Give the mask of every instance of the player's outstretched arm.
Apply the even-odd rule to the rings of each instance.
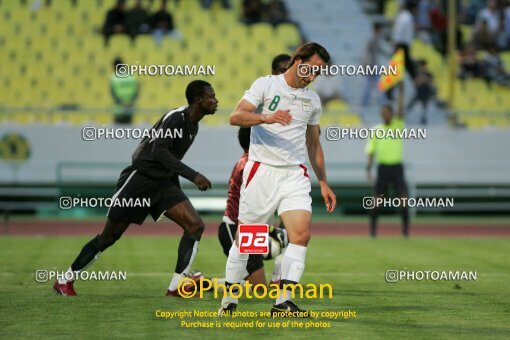
[[[278,123],[284,125],[288,125],[292,119],[289,110],[279,110],[271,114],[258,114],[252,113],[255,111],[256,107],[252,104],[246,100],[242,99],[238,104],[236,108],[232,113],[230,117],[230,124],[233,125],[243,127],[250,127],[255,125],[266,124],[273,124]]]
[[[337,204],[336,196],[329,186],[327,182],[323,150],[320,142],[319,125],[308,125],[306,135],[306,143],[310,162],[319,182],[321,189],[321,193],[324,199],[326,206],[328,212],[333,212]]]

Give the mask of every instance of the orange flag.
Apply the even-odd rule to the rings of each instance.
[[[378,85],[379,90],[382,92],[386,91],[391,88],[398,84],[398,83],[404,79],[405,72],[404,51],[400,47],[391,58],[389,67],[386,68],[388,74],[381,76]],[[393,73],[396,66],[396,74]]]

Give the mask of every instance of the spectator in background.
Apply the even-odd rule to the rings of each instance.
[[[136,0],[135,4],[126,14],[126,27],[128,33],[133,39],[139,34],[149,33],[150,29],[149,20],[149,15],[147,11],[142,4],[142,0]]]
[[[429,13],[432,8],[433,4],[433,0],[420,0],[418,3],[417,9],[416,24],[419,38],[427,43],[431,43],[431,34],[432,26],[431,19]]]
[[[506,6],[504,9],[504,31],[507,37],[507,42],[505,50],[506,49],[510,49],[510,1],[507,1]]]
[[[117,34],[126,33],[126,28],[125,0],[117,0],[115,7],[114,7],[108,11],[106,17],[105,22],[103,28],[103,33],[105,41],[105,45],[108,45],[109,39],[113,34]]]
[[[343,84],[340,76],[327,74],[326,75],[322,75],[316,78],[313,88],[315,92],[319,95],[321,102],[324,105],[333,100],[344,100],[342,94]],[[329,67],[333,64],[331,60],[328,63]]]
[[[201,0],[202,7],[207,10],[211,7],[214,0]],[[222,7],[225,9],[231,9],[231,7],[230,0],[221,0]]]
[[[421,124],[426,125],[427,123],[427,112],[429,101],[434,97],[435,93],[435,87],[433,81],[433,76],[429,71],[427,67],[427,63],[425,60],[421,60],[416,64],[418,65],[415,80],[415,86],[416,90],[415,95],[408,105],[407,110],[410,111],[416,102],[420,102],[422,106]]]
[[[416,14],[416,3],[413,1],[407,1],[401,8],[395,20],[393,31],[393,41],[395,45],[395,53],[400,48],[404,50],[405,66],[406,70],[413,79],[415,76],[415,70],[411,55],[411,47],[414,37],[415,28],[414,17]]]
[[[498,50],[508,50],[510,47],[510,32],[506,30],[505,26],[506,24],[506,19],[504,15],[500,19],[500,24],[495,36],[495,43]],[[510,10],[509,13],[510,15]]]
[[[176,28],[174,24],[173,18],[170,12],[166,8],[167,2],[166,0],[162,0],[161,5],[159,10],[153,14],[151,20],[153,32],[157,45],[160,45],[164,36],[168,35],[178,41],[183,41],[182,35]]]
[[[390,56],[391,54],[388,48],[384,45],[384,40],[382,36],[383,28],[380,23],[373,23],[373,32],[372,36],[368,42],[365,49],[365,53],[363,57],[363,63],[370,66],[383,64],[382,56]],[[372,91],[376,88],[379,77],[378,75],[369,75],[365,76],[365,80],[366,79],[361,105],[366,106],[370,104],[370,98]]]
[[[248,25],[262,22],[262,18],[264,11],[264,6],[261,0],[243,0],[242,10],[243,12],[242,22]]]
[[[475,26],[475,30],[479,30],[483,23],[485,21],[491,34],[495,34],[498,30],[500,19],[501,14],[497,7],[497,3],[496,0],[487,0],[486,7],[481,11],[479,13],[476,20]]]
[[[434,47],[443,57],[446,57],[448,52],[448,31],[447,33],[448,23],[447,12],[446,8],[447,4],[443,1],[441,4],[439,0],[433,0],[432,7],[429,13],[432,25],[432,39]],[[456,41],[457,49],[459,50],[463,48],[463,38],[462,33],[458,24],[456,24]]]
[[[267,6],[265,11],[267,15],[269,23],[275,27],[280,24],[284,23],[288,23],[294,25],[299,32],[301,39],[304,44],[305,40],[303,31],[298,23],[289,19],[288,11],[284,1],[280,0],[270,0]]]
[[[473,25],[476,21],[477,16],[481,11],[484,7],[485,3],[486,0],[470,0],[466,10],[465,17],[465,21],[464,19],[465,24]]]
[[[285,23],[291,23],[288,17],[288,12],[284,2],[281,0],[270,0],[267,6],[267,12],[269,21],[273,26],[277,26],[278,24]]]
[[[136,100],[139,94],[139,85],[137,80],[133,75],[129,74],[127,69],[123,69],[123,62],[121,58],[116,58],[113,63],[114,73],[111,78],[110,85],[111,94],[114,101],[114,122],[117,124],[131,124]]]
[[[432,28],[432,41],[435,49],[445,58],[447,50],[446,48],[447,28],[447,20],[445,8],[438,3],[440,1],[434,0],[430,9],[429,14],[430,19]]]
[[[483,20],[481,24],[476,27],[472,37],[472,42],[475,49],[480,50],[487,50],[495,46],[495,35],[490,30],[487,21]]]
[[[376,7],[376,13],[380,15],[385,15],[386,0],[375,0],[377,6]]]
[[[459,64],[460,67],[459,76],[460,79],[464,80],[470,77],[474,77],[474,78],[483,76],[482,71],[481,63],[476,56],[476,51],[472,44],[470,44],[460,53]]]
[[[510,75],[506,71],[503,63],[495,47],[489,48],[489,52],[482,61],[484,69],[484,74],[488,85],[491,86],[492,82],[505,86],[510,86]]]

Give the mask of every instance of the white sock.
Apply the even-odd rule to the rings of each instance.
[[[289,243],[282,260],[282,273],[281,280],[287,280],[297,282],[299,282],[304,271],[305,266],[305,262],[307,247],[300,246],[295,244]],[[291,291],[284,291],[280,290],[280,293],[276,300],[276,304],[279,304],[291,299]]]
[[[217,281],[218,287],[218,291],[219,293],[223,293],[223,285],[225,284],[226,280],[225,278],[218,278]],[[246,282],[245,280],[241,280],[240,284],[244,287]]]
[[[274,261],[274,265],[272,274],[272,278],[271,280],[272,282],[276,282],[280,280],[281,278],[281,266],[284,254],[281,254],[277,256],[276,256]]]
[[[174,273],[171,281],[169,286],[169,290],[173,291],[177,290],[179,282],[184,276],[188,274],[191,269],[192,265],[197,253],[198,249],[199,241],[195,241],[194,244],[188,265],[187,266],[182,273]]]
[[[58,281],[59,284],[65,284],[69,282],[70,281],[75,281],[73,280],[67,280],[67,278],[74,278],[75,273],[78,273],[85,270],[89,267],[96,261],[97,261],[101,252],[98,252],[91,261],[80,270],[74,271],[73,271],[70,266],[65,273],[63,278],[59,278]]]
[[[246,267],[249,256],[249,254],[241,254],[236,244],[234,242],[230,250],[226,265],[226,281],[233,284],[236,283],[240,283],[243,278],[243,276],[246,271]],[[238,303],[238,299],[233,299],[229,294],[225,294],[227,295],[222,299],[222,305],[230,303]]]
[[[184,276],[183,274],[174,273],[170,284],[168,289],[171,291],[173,291],[177,290],[178,286],[179,283]]]
[[[59,278],[58,280],[58,284],[67,284],[68,282],[69,281],[65,278],[69,278],[74,277],[74,273],[71,268],[70,266],[65,273],[63,278]]]

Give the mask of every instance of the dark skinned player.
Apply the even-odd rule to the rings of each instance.
[[[113,206],[109,209],[104,230],[85,245],[68,270],[68,274],[56,281],[53,287],[60,295],[76,296],[72,281],[64,278],[73,277],[73,273],[84,270],[103,252],[117,241],[132,223],[141,225],[149,214],[157,221],[166,217],[178,224],[184,231],[179,244],[177,261],[174,274],[167,292],[168,296],[179,296],[177,290],[179,282],[183,277],[188,276],[198,249],[198,245],[205,227],[204,223],[191,203],[180,187],[179,175],[192,182],[203,192],[212,186],[207,178],[185,164],[181,160],[193,142],[198,132],[198,123],[206,115],[211,115],[215,113],[218,103],[211,85],[203,80],[196,80],[189,83],[186,89],[187,106],[183,106],[166,113],[151,129],[155,130],[172,131],[182,131],[182,134],[162,133],[158,135],[144,138],[132,155],[132,164],[122,171],[117,184],[117,189],[112,199],[150,199],[150,207],[123,207]]]

